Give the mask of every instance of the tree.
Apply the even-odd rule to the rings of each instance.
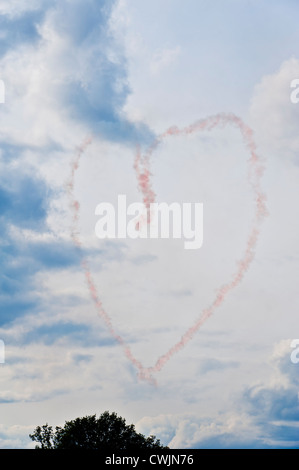
[[[116,414],[105,411],[97,420],[96,415],[87,416],[70,421],[66,421],[64,427],[55,426],[57,431],[53,432],[53,427],[46,424],[42,426],[37,426],[33,433],[28,436],[34,441],[40,444],[36,449],[91,449],[105,451],[124,451],[131,450],[167,449],[167,447],[161,445],[159,439],[152,435],[148,437],[136,432],[134,424],[127,425],[125,419]]]

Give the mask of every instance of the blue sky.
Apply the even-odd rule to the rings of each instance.
[[[30,2],[3,0],[0,6],[0,78],[5,82],[5,103],[0,105],[0,218],[1,224],[0,337],[5,343],[6,362],[0,366],[0,448],[34,448],[28,436],[38,424],[62,425],[66,420],[107,410],[118,412],[145,434],[154,434],[172,448],[298,448],[299,404],[299,365],[291,363],[291,341],[298,336],[298,217],[298,132],[299,106],[290,102],[290,82],[299,76],[298,6],[296,1],[208,0],[106,0],[37,0]],[[213,299],[218,288],[229,279],[243,253],[253,215],[252,195],[246,179],[248,154],[236,130],[228,128],[185,138],[167,139],[152,156],[151,167],[153,187],[159,201],[195,201],[204,203],[204,246],[195,253],[182,249],[182,241],[161,240],[157,241],[116,240],[103,243],[95,237],[95,208],[100,201],[116,203],[118,194],[126,194],[130,202],[141,201],[133,166],[137,143],[144,151],[154,138],[172,125],[185,126],[218,112],[236,113],[250,126],[265,167],[262,183],[269,214],[261,230],[253,262],[244,278],[186,346],[156,374],[157,388],[139,379],[136,370],[103,322],[91,297],[80,261],[87,259],[98,294],[117,331],[126,341],[136,358],[149,367],[176,342]],[[92,141],[81,156],[75,175],[73,192],[81,207],[77,230],[81,243],[80,249],[72,243],[73,215],[67,187],[76,153],[88,136]]]

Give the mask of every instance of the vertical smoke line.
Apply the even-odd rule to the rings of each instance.
[[[73,191],[74,189],[74,183],[75,175],[79,167],[81,157],[85,152],[88,147],[92,142],[91,137],[87,137],[80,146],[78,146],[73,159],[71,163],[71,173],[69,179],[66,183],[66,191],[69,198],[69,203],[72,216],[71,234],[71,238],[76,247],[81,247],[81,242],[79,238],[78,230],[77,225],[78,227],[80,205],[78,201],[74,197]]]
[[[142,158],[140,150],[140,146],[137,146],[135,159],[134,164],[134,168],[136,175],[138,185],[138,189],[140,190],[143,195],[143,202],[147,210],[147,219],[146,221],[141,218],[138,223],[138,228],[140,229],[142,224],[146,223],[150,225],[151,218],[151,214],[150,210],[151,208],[151,204],[154,203],[156,196],[152,188],[151,179],[152,174],[150,170],[150,154],[149,154]],[[155,147],[151,146],[152,152]]]

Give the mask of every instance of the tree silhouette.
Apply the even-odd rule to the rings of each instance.
[[[56,432],[50,425],[37,426],[33,433],[28,436],[34,441],[40,443],[34,448],[39,449],[91,449],[105,451],[111,451],[115,450],[120,451],[134,450],[167,449],[167,447],[161,445],[159,439],[152,435],[148,437],[136,432],[134,424],[127,425],[125,419],[116,414],[106,411],[96,418],[96,415],[87,416],[70,421],[66,421],[64,427],[55,426]]]

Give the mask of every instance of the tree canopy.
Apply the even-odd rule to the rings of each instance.
[[[32,440],[40,444],[34,448],[39,449],[91,449],[105,451],[112,451],[117,449],[118,451],[137,450],[141,449],[145,450],[150,449],[165,449],[168,448],[160,444],[160,440],[153,436],[146,437],[139,433],[137,433],[133,424],[127,425],[125,419],[116,414],[105,411],[97,418],[93,415],[75,419],[71,421],[66,421],[64,427],[56,426],[54,432],[52,427],[47,424],[36,427],[33,433],[28,435]]]

